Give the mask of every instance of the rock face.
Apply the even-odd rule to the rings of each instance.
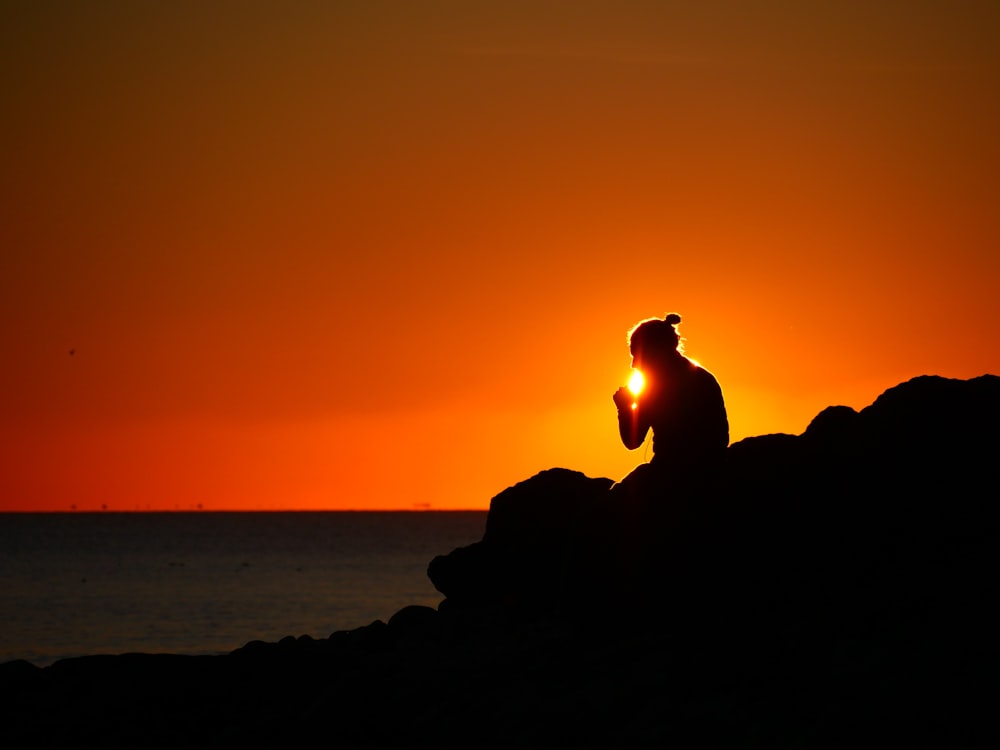
[[[744,440],[729,447],[726,465],[711,477],[679,478],[673,485],[623,499],[607,492],[610,480],[593,480],[568,470],[548,470],[495,496],[483,541],[432,560],[427,573],[446,598],[446,606],[519,605],[528,612],[587,610],[598,591],[629,598],[634,609],[666,614],[680,605],[688,611],[746,606],[751,598],[782,599],[790,609],[817,603],[806,601],[820,591],[828,598],[836,594],[853,607],[877,574],[910,577],[912,586],[922,586],[920,566],[934,546],[995,537],[1000,517],[1000,437],[1000,378],[988,375],[963,382],[925,375],[892,388],[860,412],[840,405],[821,411],[801,436],[771,435]]]
[[[544,471],[505,490],[493,498],[482,541],[432,560],[427,573],[437,589],[448,597],[449,605],[467,606],[502,605],[537,612],[550,609],[569,578],[567,554],[581,521],[596,510],[612,485],[611,479],[591,479],[579,472],[556,468]]]
[[[126,655],[65,660],[43,670],[19,661],[0,665],[0,721],[6,746],[190,747],[305,743],[320,735],[339,747],[559,747],[579,744],[618,747],[709,746],[854,746],[862,744],[994,747],[998,739],[992,712],[1000,659],[993,603],[1000,566],[1000,439],[1000,378],[990,375],[964,381],[922,376],[892,388],[859,412],[838,405],[822,411],[801,435],[756,436],[730,446],[725,466],[711,475],[681,477],[669,487],[623,495],[609,481],[558,468],[545,471],[495,496],[482,540],[431,560],[427,574],[446,598],[438,609],[406,606],[390,619],[320,639],[290,637],[276,643],[253,642],[227,656]]]

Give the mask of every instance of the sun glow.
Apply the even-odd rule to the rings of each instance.
[[[627,386],[634,396],[638,396],[645,384],[645,379],[642,373],[638,370],[634,370],[629,379]]]

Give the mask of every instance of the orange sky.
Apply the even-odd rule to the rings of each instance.
[[[0,6],[3,115],[0,172],[0,510],[134,509],[481,508],[502,488],[553,465],[617,479],[651,453],[620,446],[611,395],[629,374],[625,332],[639,318],[679,311],[689,354],[714,372],[725,390],[734,440],[768,432],[798,433],[827,404],[865,406],[886,388],[921,373],[966,378],[1000,369],[1000,4],[993,2],[517,2],[262,2],[137,3],[13,2]]]

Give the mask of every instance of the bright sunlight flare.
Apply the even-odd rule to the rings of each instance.
[[[645,379],[642,373],[638,370],[634,370],[631,375],[628,382],[628,389],[637,397],[644,387]]]

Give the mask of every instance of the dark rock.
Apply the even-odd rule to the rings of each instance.
[[[331,642],[353,649],[372,650],[384,647],[386,643],[386,634],[387,624],[381,620],[376,620],[369,624],[352,630],[334,632],[330,637]]]
[[[442,618],[438,611],[430,607],[415,605],[405,607],[394,614],[387,623],[388,636],[398,643],[403,642],[410,644],[434,642],[440,639],[442,635]]]
[[[586,609],[595,589],[633,601],[634,610],[657,616],[667,607],[704,611],[711,599],[712,618],[720,607],[743,607],[750,600],[793,608],[827,595],[847,596],[861,579],[895,559],[921,558],[930,538],[952,544],[956,538],[997,531],[999,486],[995,457],[1000,444],[995,426],[1000,420],[1000,378],[988,375],[964,382],[926,375],[892,388],[860,412],[840,405],[823,410],[800,436],[774,435],[750,438],[730,446],[725,466],[699,483],[679,482],[664,495],[608,501],[608,479],[592,480],[568,470],[549,470],[506,490],[493,499],[483,541],[435,559],[428,570],[432,581],[456,606],[520,606],[522,615],[535,616],[557,609]]]
[[[429,563],[427,573],[434,586],[454,603],[476,606],[496,601],[500,598],[499,591],[500,581],[503,575],[500,561],[490,548],[481,542],[477,542],[464,547],[458,548],[447,554],[435,557]]]
[[[456,602],[476,606],[502,603],[508,606],[536,610],[543,609],[554,603],[553,593],[566,581],[562,573],[583,525],[599,521],[602,502],[606,499],[612,480],[604,478],[589,478],[580,472],[556,468],[544,471],[503,491],[492,499],[482,541],[431,560],[427,574],[438,590]]]
[[[612,480],[605,478],[590,478],[580,472],[559,468],[553,468],[541,472],[504,490],[491,500],[483,541],[491,546],[532,553],[551,544],[552,540],[563,538],[567,535],[567,520],[591,509],[611,487]]]
[[[23,659],[0,663],[0,683],[4,684],[13,683],[19,683],[24,684],[41,679],[43,672],[40,668]]]

